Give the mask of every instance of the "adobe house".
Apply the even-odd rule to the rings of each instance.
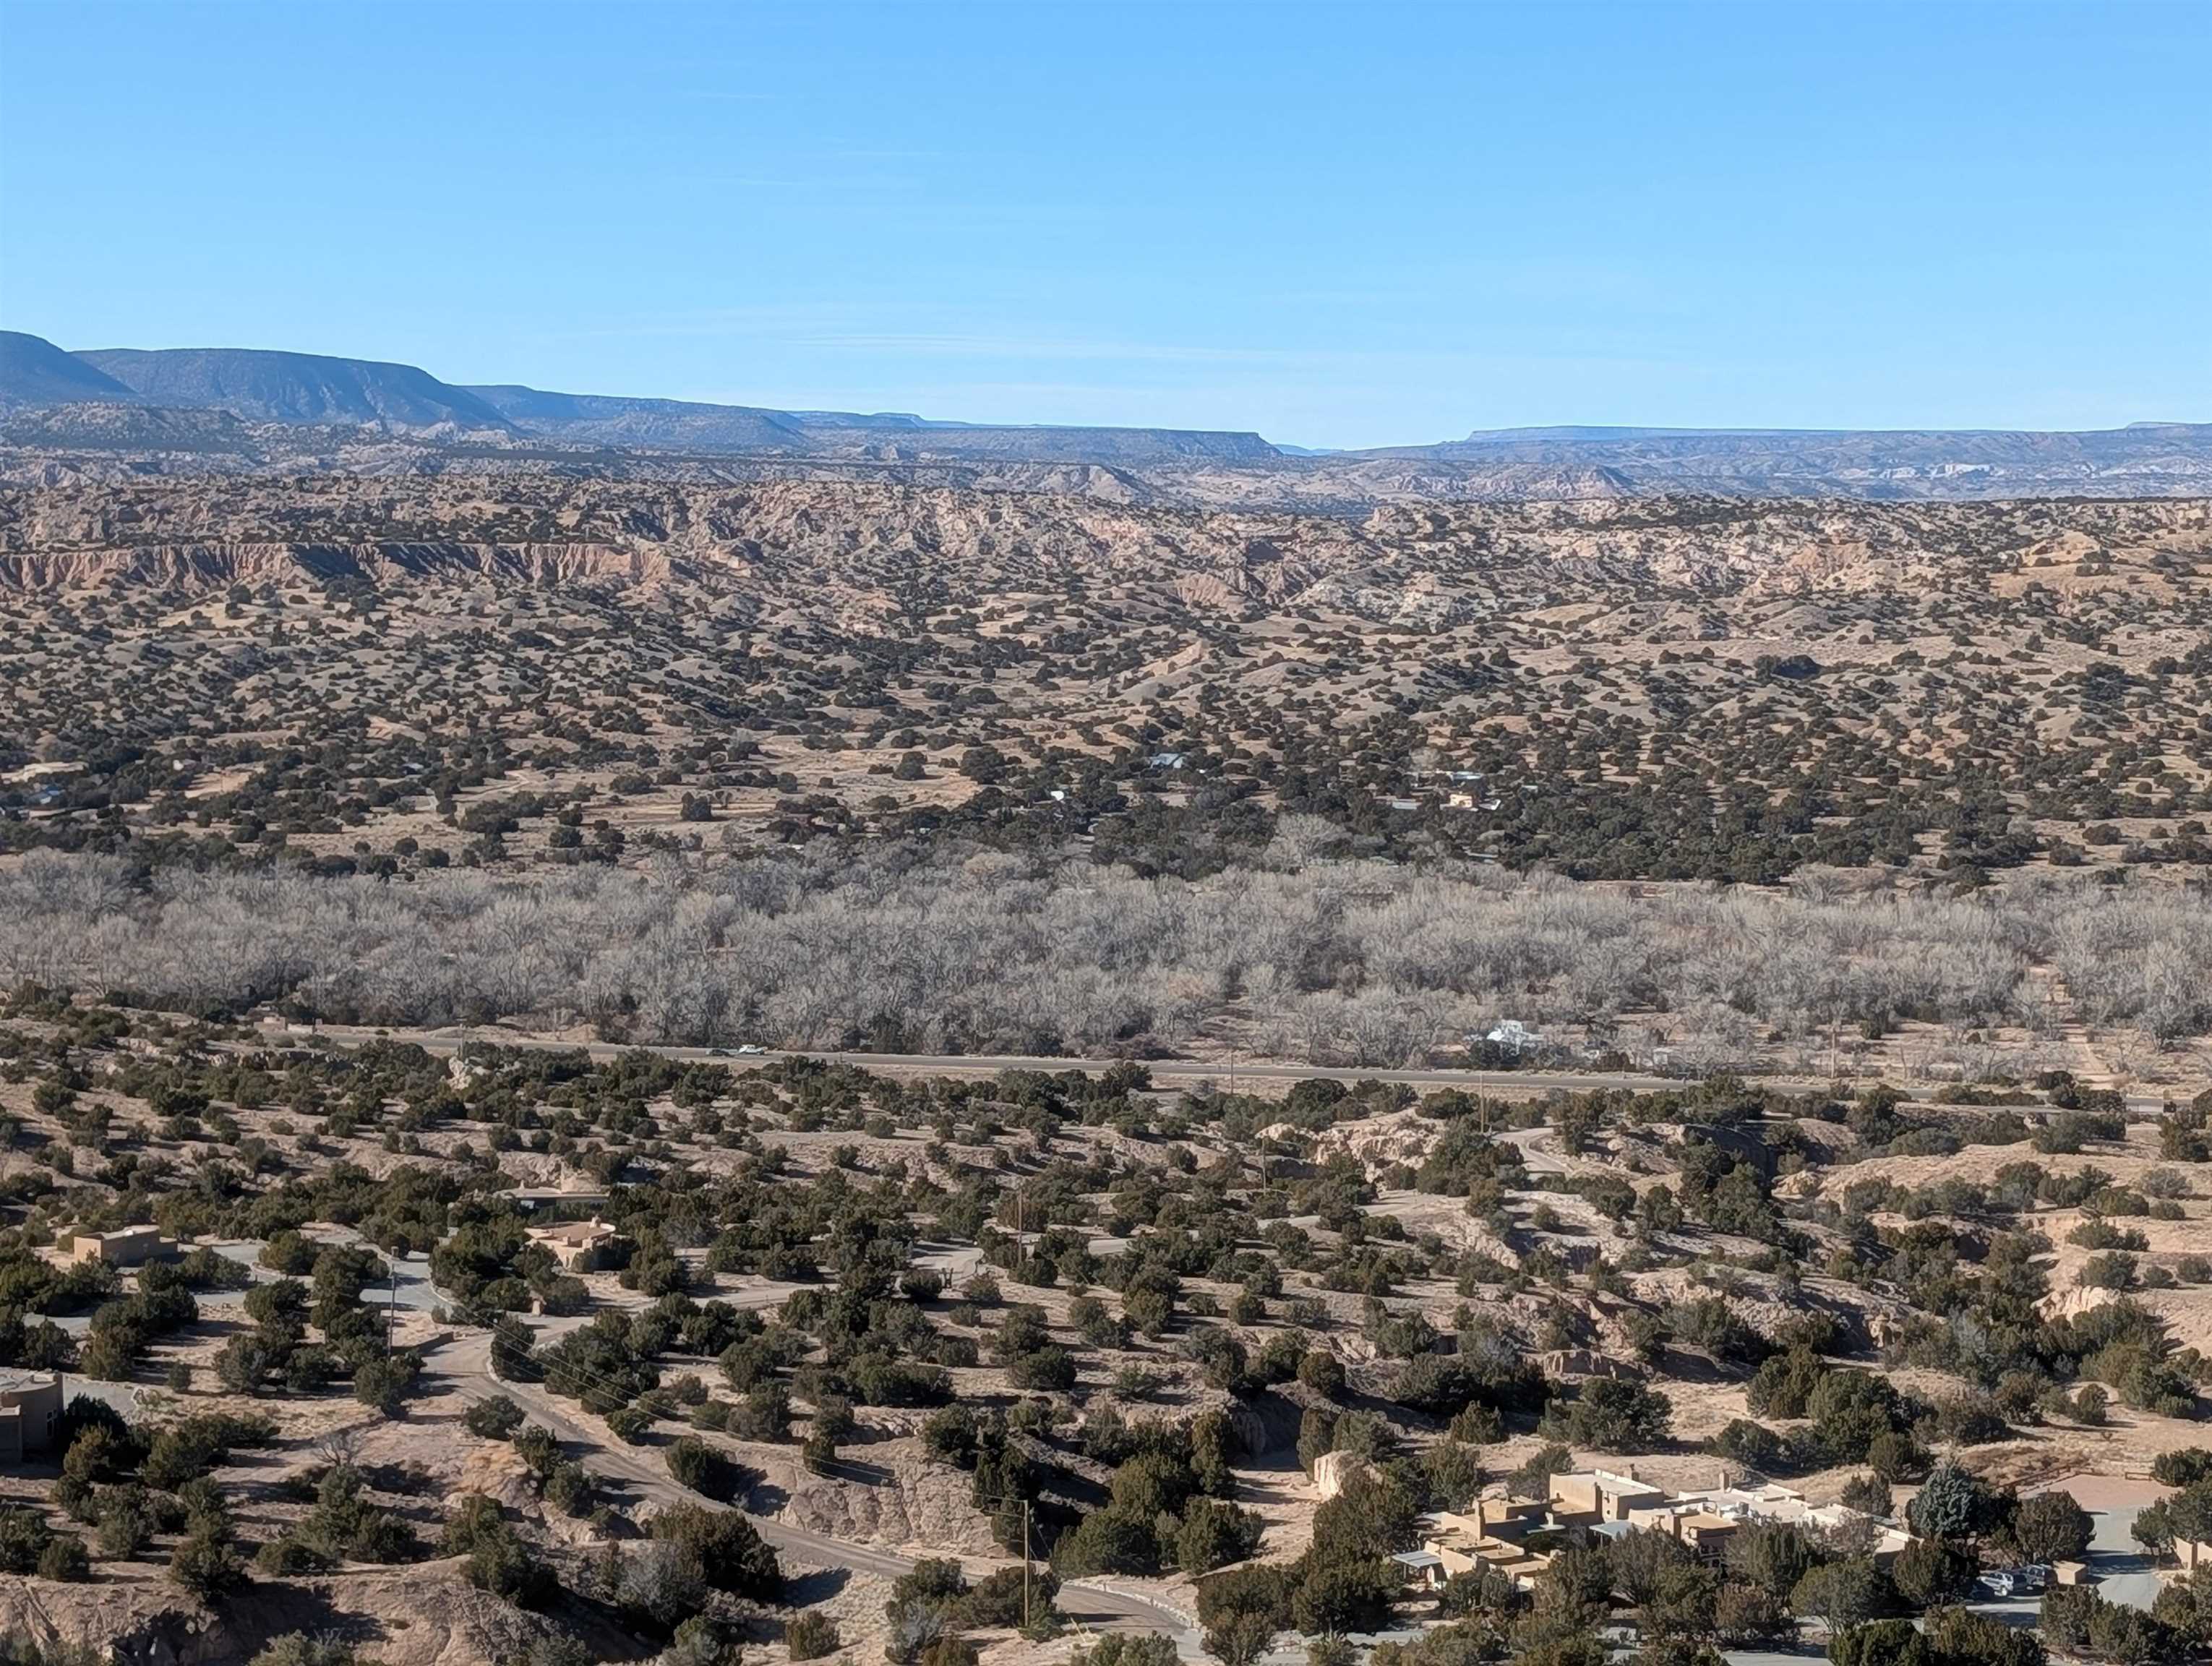
[[[0,1465],[21,1465],[27,1453],[49,1451],[55,1443],[62,1412],[61,1381],[58,1372],[5,1369],[0,1371]]]
[[[120,1267],[131,1267],[173,1254],[178,1246],[153,1225],[138,1225],[97,1234],[81,1231],[64,1236],[58,1243],[70,1264],[102,1262]]]
[[[598,1263],[599,1252],[615,1243],[620,1236],[617,1229],[595,1216],[586,1221],[560,1223],[527,1228],[529,1240],[547,1249],[566,1271],[575,1273],[592,1270]]]
[[[1553,1520],[1559,1525],[1592,1525],[1602,1522],[1626,1522],[1638,1514],[1667,1504],[1669,1495],[1662,1487],[1640,1481],[1632,1472],[1624,1474],[1601,1469],[1558,1474],[1549,1479],[1549,1502]]]

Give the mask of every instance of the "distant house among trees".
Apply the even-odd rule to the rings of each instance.
[[[599,1265],[601,1254],[614,1244],[620,1235],[616,1228],[594,1216],[587,1220],[553,1224],[527,1228],[529,1240],[547,1249],[565,1270],[573,1273],[592,1270]]]
[[[60,1376],[52,1371],[0,1370],[0,1466],[21,1465],[27,1453],[51,1450],[59,1427],[63,1407]]]
[[[1528,1029],[1521,1020],[1508,1018],[1492,1027],[1483,1038],[1489,1045],[1501,1049],[1517,1058],[1527,1053],[1540,1049],[1545,1044],[1543,1036]]]
[[[178,1248],[174,1242],[165,1237],[155,1225],[139,1225],[104,1232],[77,1232],[66,1236],[58,1244],[71,1264],[101,1262],[121,1267],[133,1266],[170,1255]]]

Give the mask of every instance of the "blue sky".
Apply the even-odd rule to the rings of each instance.
[[[2101,427],[2149,417],[2212,421],[2212,4],[1214,5],[204,4],[0,0],[0,323],[76,346],[275,345],[416,362],[448,380],[962,417],[1239,428],[1309,446],[1402,443],[1519,424]]]

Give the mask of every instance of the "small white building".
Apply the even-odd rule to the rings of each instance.
[[[1487,1043],[1503,1049],[1517,1057],[1525,1053],[1540,1049],[1544,1044],[1544,1039],[1540,1034],[1530,1030],[1519,1020],[1508,1018],[1492,1027],[1484,1038]]]

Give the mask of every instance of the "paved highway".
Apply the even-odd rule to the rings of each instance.
[[[716,1062],[743,1070],[793,1056],[851,1065],[889,1074],[976,1077],[1010,1069],[1054,1073],[1075,1069],[1098,1075],[1124,1061],[1009,1055],[943,1055],[775,1049],[742,1054],[732,1049],[561,1041],[514,1034],[494,1028],[379,1029],[331,1025],[313,1031],[289,1029],[263,1033],[301,1041],[315,1035],[349,1047],[377,1039],[411,1042],[439,1055],[454,1054],[470,1042],[549,1050],[584,1050],[598,1060],[640,1050],[681,1061]],[[1367,1068],[1239,1061],[1234,1067],[1212,1061],[1173,1059],[1139,1061],[1156,1083],[1293,1082],[1318,1079],[1345,1082],[1380,1081],[1431,1089],[1453,1087],[1510,1097],[1534,1097],[1556,1090],[1578,1091],[1617,1088],[1648,1093],[1694,1085],[1689,1079],[1632,1073]],[[2162,1095],[2144,1091],[2127,1094],[2128,1109],[2136,1116],[2157,1116],[2164,1107]],[[2026,1115],[2049,1114],[2052,1108],[2040,1104],[2013,1107]]]
[[[550,1050],[585,1050],[597,1060],[641,1050],[679,1061],[716,1062],[742,1070],[793,1057],[847,1064],[888,1073],[974,1076],[1017,1070],[1056,1073],[1076,1069],[1097,1075],[1124,1061],[1012,1055],[940,1055],[775,1049],[744,1055],[730,1049],[567,1042],[516,1035],[494,1029],[385,1030],[336,1025],[276,1032],[298,1040],[317,1036],[349,1047],[380,1038],[414,1043],[435,1054],[452,1055],[471,1042]],[[1557,1088],[1575,1091],[1613,1087],[1650,1091],[1685,1086],[1681,1079],[1625,1073],[1565,1073],[1437,1069],[1399,1070],[1276,1063],[1221,1063],[1188,1060],[1150,1060],[1139,1061],[1156,1082],[1209,1079],[1225,1086],[1231,1079],[1279,1082],[1321,1079],[1349,1083],[1374,1080],[1429,1088],[1455,1087],[1508,1094],[1535,1095]]]

